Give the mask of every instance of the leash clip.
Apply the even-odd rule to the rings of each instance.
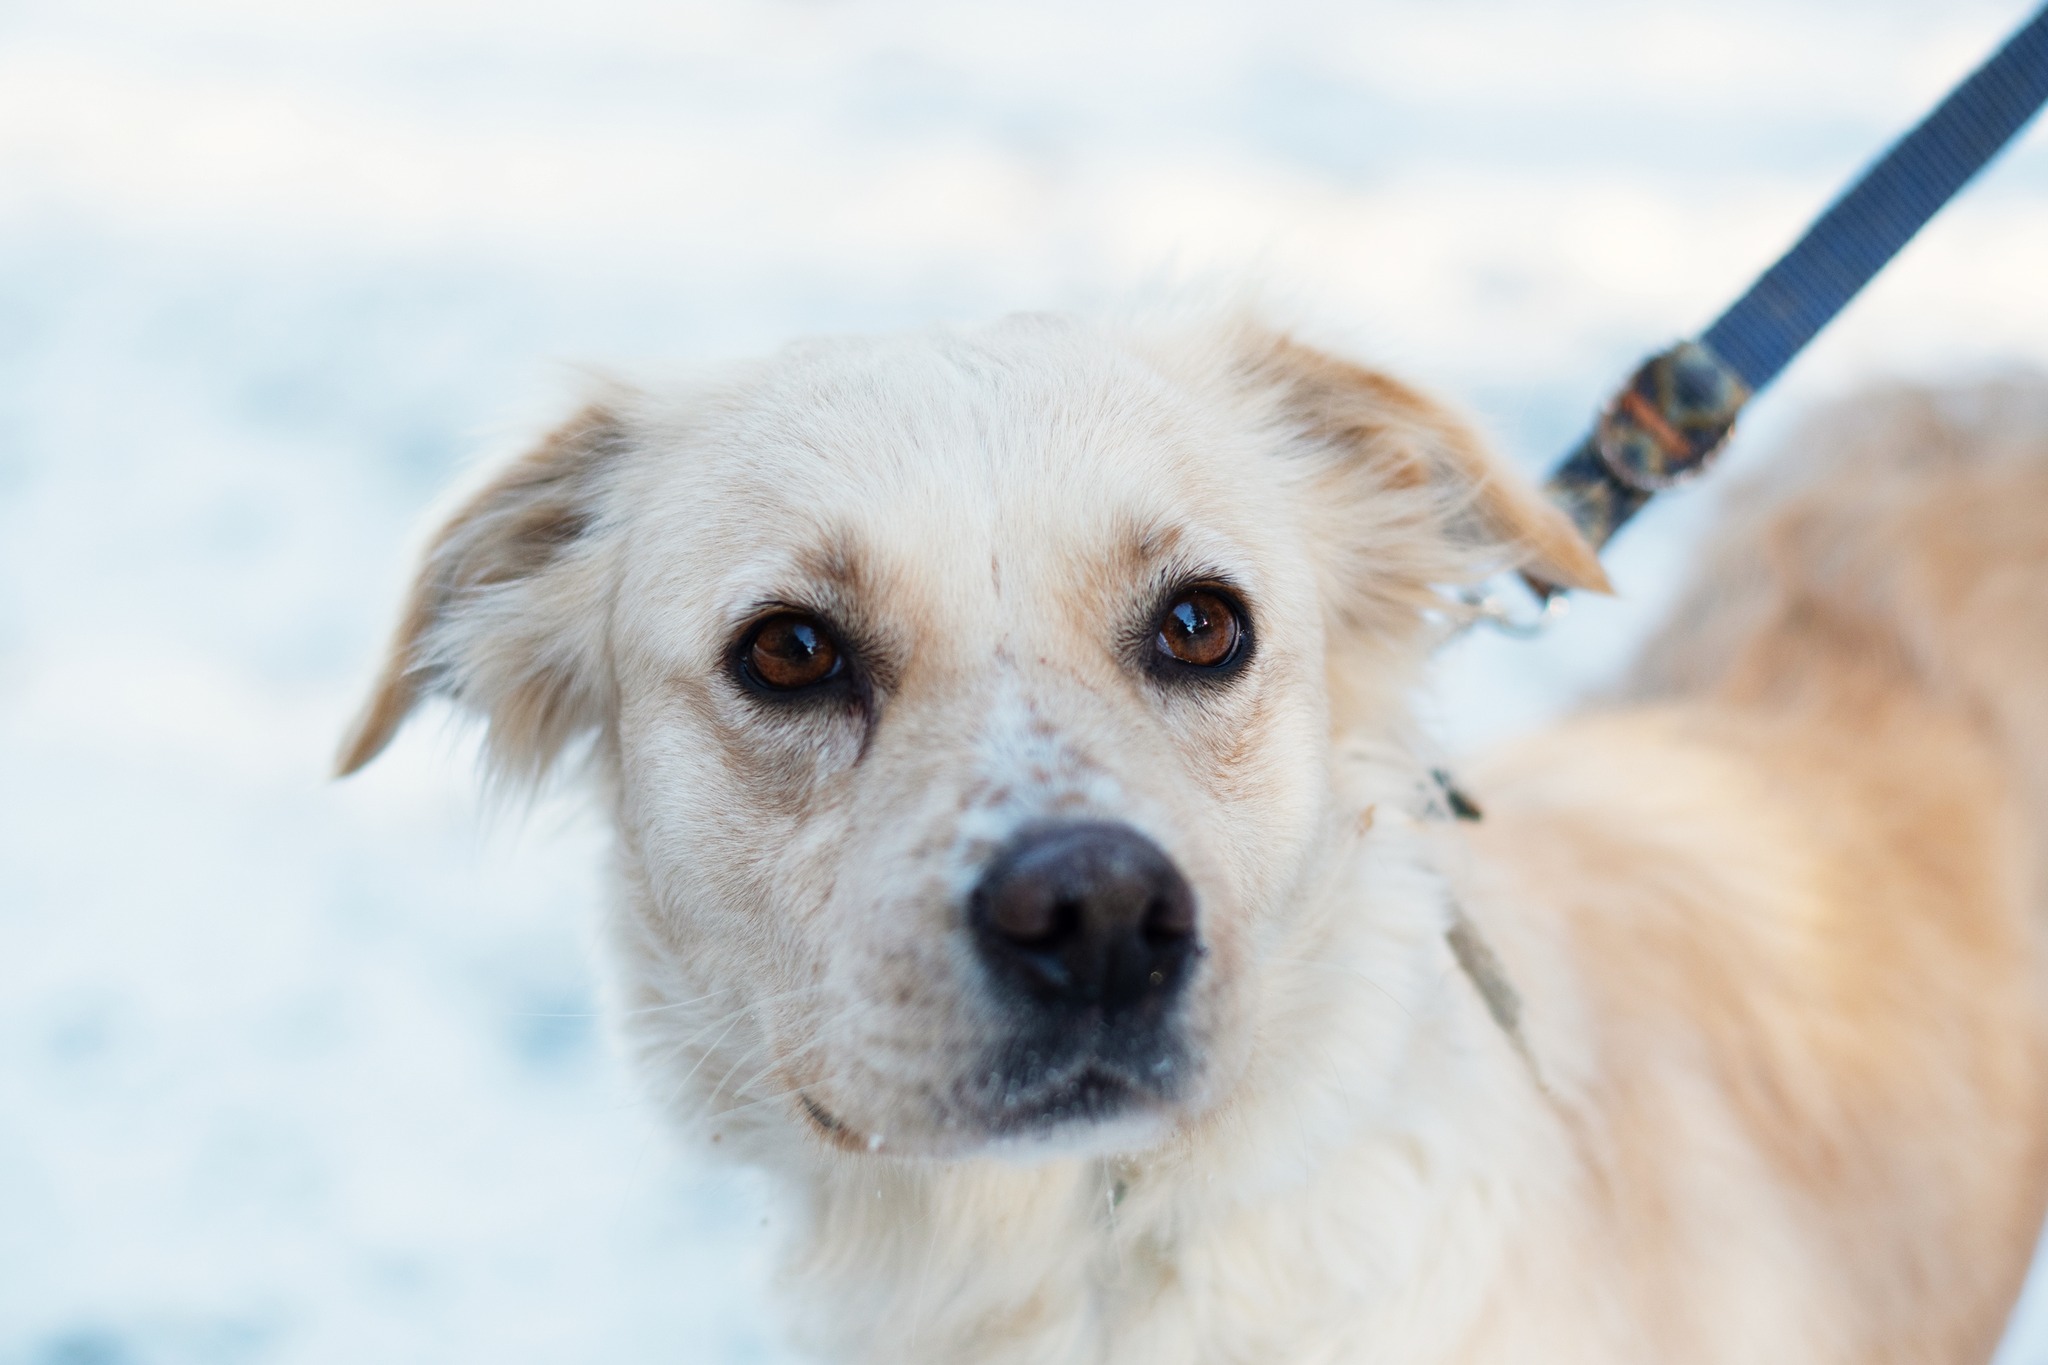
[[[1751,395],[1751,389],[1736,372],[1702,342],[1687,339],[1646,360],[1600,414],[1590,444],[1614,479],[1633,491],[1649,495],[1677,486],[1700,473],[1730,437],[1738,414]]]

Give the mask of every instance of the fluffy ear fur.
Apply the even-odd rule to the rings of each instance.
[[[1502,568],[1519,568],[1560,586],[1605,592],[1612,591],[1595,552],[1568,518],[1489,450],[1477,433],[1445,406],[1394,379],[1315,350],[1286,337],[1267,334],[1256,347],[1253,368],[1260,378],[1279,387],[1283,412],[1337,459],[1318,482],[1328,485],[1329,508],[1340,516],[1363,496],[1427,506],[1432,532],[1446,536],[1453,560],[1425,570],[1438,582],[1483,577]]]
[[[594,402],[548,436],[536,449],[514,460],[464,503],[435,535],[427,548],[374,692],[340,748],[337,775],[351,774],[379,754],[424,695],[446,695],[486,718],[489,759],[504,773],[522,777],[539,777],[572,737],[601,723],[605,695],[602,504],[607,472],[625,443],[613,406]]]

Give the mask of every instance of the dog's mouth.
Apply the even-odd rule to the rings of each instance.
[[[823,1135],[836,1140],[849,1131],[846,1125],[806,1093],[799,1093],[798,1098],[805,1114]]]
[[[800,1110],[820,1137],[833,1146],[849,1152],[878,1152],[883,1148],[885,1140],[880,1133],[868,1134],[860,1132],[806,1092],[799,1091],[796,1096]]]
[[[1188,1067],[1182,1047],[1162,1039],[1106,1041],[1098,1037],[1057,1048],[1015,1042],[993,1050],[989,1060],[953,1087],[932,1126],[949,1136],[933,1147],[915,1135],[921,1123],[891,1139],[879,1131],[870,1132],[807,1090],[796,1094],[798,1110],[817,1136],[841,1151],[879,1155],[963,1155],[988,1144],[1007,1146],[1088,1141],[1090,1134],[1158,1120],[1181,1098]]]
[[[1182,1091],[1188,1061],[1174,1029],[1148,1027],[1133,1034],[1101,1028],[1056,1041],[1043,1038],[1014,1041],[994,1049],[986,1064],[960,1087],[956,1097],[960,1108],[990,1137],[1006,1141],[1042,1139],[1064,1130],[1092,1127],[1153,1113],[1172,1105]]]
[[[1149,1099],[1158,1099],[1121,1074],[1092,1064],[1071,1075],[1022,1093],[1009,1088],[995,1105],[984,1107],[983,1120],[992,1136],[1008,1139],[1045,1136],[1068,1125],[1094,1124],[1126,1116]]]

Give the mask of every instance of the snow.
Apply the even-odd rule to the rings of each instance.
[[[338,786],[323,771],[393,611],[407,545],[438,489],[556,413],[587,365],[641,370],[757,351],[792,334],[1099,304],[1166,277],[1253,273],[1351,330],[1358,348],[1465,403],[1532,469],[1549,459],[1640,353],[1707,320],[1849,175],[2023,16],[2016,0],[1729,0],[1224,4],[1219,0],[1017,4],[435,0],[21,0],[0,9],[0,920],[0,1362],[70,1365],[452,1361],[775,1362],[769,1192],[671,1148],[605,1049],[587,961],[603,837],[569,796],[511,815],[480,802],[460,729],[418,725],[368,774]],[[2048,363],[2048,138],[2037,131],[1934,227],[1756,408],[1752,437],[1856,378]],[[1610,673],[1666,598],[1712,495],[1686,493],[1643,519],[1611,560],[1625,597],[1584,607],[1540,645],[1476,636],[1446,659],[1441,725],[1470,743],[1531,726]],[[2048,1361],[2048,1291],[2042,1292],[2002,1359]]]

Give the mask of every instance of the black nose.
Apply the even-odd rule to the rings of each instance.
[[[1163,1004],[1177,992],[1197,951],[1195,902],[1188,884],[1165,853],[1140,833],[1123,825],[1093,823],[1044,828],[1021,835],[990,862],[970,898],[969,919],[983,961],[997,980],[1049,1005],[1098,1008],[1105,1018],[1148,1003]]]

